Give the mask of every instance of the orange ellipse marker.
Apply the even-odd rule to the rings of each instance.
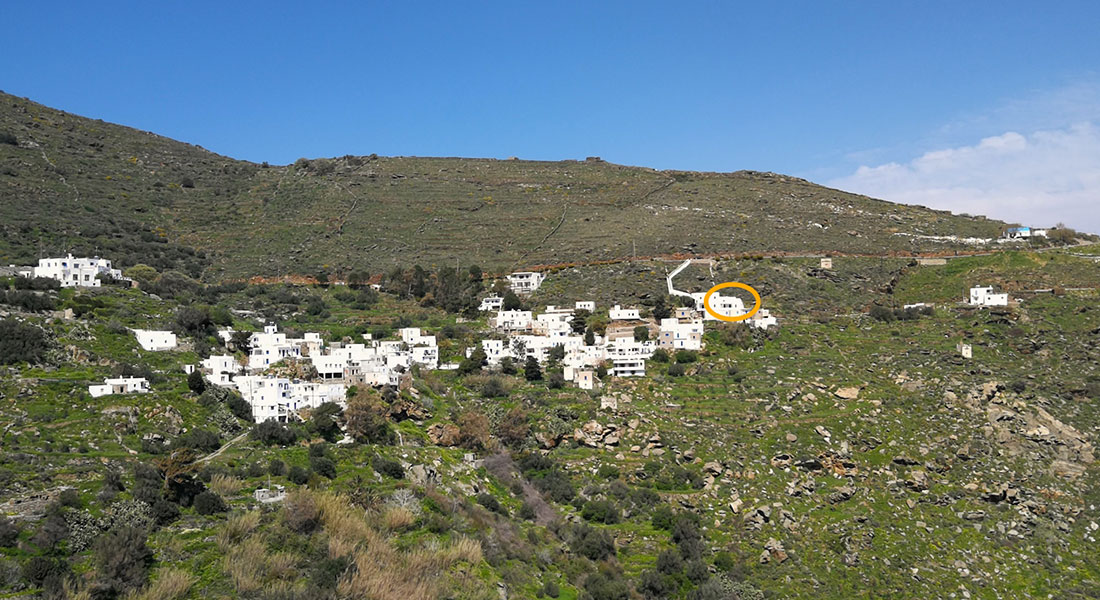
[[[720,320],[730,322],[739,322],[751,318],[754,314],[760,310],[762,303],[759,293],[752,287],[744,283],[731,281],[716,285],[709,290],[704,297],[704,307],[707,313]],[[737,288],[746,290],[751,293],[755,300],[755,305],[749,312],[743,315],[735,316],[725,316],[718,313],[710,307],[709,302],[711,295],[720,290],[728,288]]]

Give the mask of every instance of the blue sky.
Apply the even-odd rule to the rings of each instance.
[[[545,2],[455,3],[113,2],[101,3],[7,0],[0,9],[5,28],[0,45],[0,89],[64,110],[156,132],[238,158],[282,164],[299,158],[357,154],[509,157],[552,160],[596,155],[612,162],[661,168],[726,171],[752,169],[787,173],[877,196],[1014,220],[1061,220],[1100,231],[1100,35],[1100,2],[817,2],[755,3]]]

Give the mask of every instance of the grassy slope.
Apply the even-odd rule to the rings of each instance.
[[[1089,524],[1099,520],[1100,486],[1094,464],[1080,480],[1062,479],[1049,473],[1058,446],[1026,441],[1021,456],[1008,454],[988,427],[985,413],[966,405],[966,394],[987,381],[1022,382],[1021,392],[1007,392],[1005,404],[1026,412],[1039,405],[1095,442],[1100,431],[1096,402],[1081,395],[1086,382],[1099,378],[1096,337],[1100,322],[1095,291],[1032,296],[1005,316],[949,304],[977,281],[1095,288],[1100,281],[1084,275],[1085,260],[1056,254],[1020,254],[954,260],[946,267],[902,269],[896,288],[899,301],[936,300],[950,303],[918,321],[879,323],[864,317],[802,318],[806,298],[821,296],[815,309],[840,314],[870,301],[892,305],[891,296],[875,289],[894,274],[877,259],[845,259],[837,264],[838,282],[811,277],[809,260],[722,262],[717,272],[755,272],[760,277],[786,277],[782,292],[765,293],[765,303],[787,316],[780,335],[749,352],[722,347],[716,340],[687,377],[672,378],[651,362],[651,378],[612,384],[631,399],[618,413],[598,411],[593,397],[575,390],[553,391],[515,379],[509,399],[480,400],[476,381],[435,373],[417,384],[434,405],[431,423],[452,421],[456,411],[476,406],[495,422],[507,407],[525,405],[537,430],[566,419],[569,431],[591,418],[622,427],[623,437],[617,450],[564,446],[551,453],[593,497],[608,494],[608,481],[595,475],[599,465],[615,465],[630,486],[650,485],[643,473],[651,462],[664,469],[678,462],[697,472],[705,461],[718,460],[729,469],[710,490],[675,487],[660,492],[673,506],[691,506],[702,516],[709,547],[741,556],[747,580],[783,598],[868,598],[895,595],[939,597],[962,586],[976,597],[1082,597],[1100,581]],[[68,482],[91,497],[97,489],[101,461],[123,462],[144,433],[160,431],[157,419],[147,417],[157,405],[176,405],[188,426],[205,424],[210,415],[189,397],[177,364],[194,360],[188,353],[138,353],[130,336],[111,332],[102,322],[114,319],[126,325],[154,325],[170,318],[173,302],[152,300],[135,291],[106,291],[109,302],[89,324],[54,322],[50,327],[64,344],[88,350],[90,363],[63,361],[55,371],[16,369],[0,383],[2,420],[16,424],[4,438],[5,467],[32,490]],[[487,560],[464,574],[469,597],[491,596],[496,581],[505,581],[513,594],[529,597],[543,580],[577,580],[552,533],[513,517],[503,520],[474,511],[446,517],[455,535],[482,536]],[[366,464],[377,451],[410,464],[437,464],[447,488],[475,484],[491,491],[513,516],[521,501],[486,471],[463,465],[460,450],[430,446],[422,427],[406,421],[399,426],[407,446],[334,448],[340,475],[322,487],[347,491],[363,485],[382,498],[405,483],[376,478]],[[153,537],[159,561],[183,565],[199,577],[192,598],[233,593],[222,559],[225,550],[210,537],[225,520],[186,513],[183,520]],[[86,382],[106,375],[110,362],[137,360],[166,371],[151,396],[134,399],[142,412],[133,431],[102,411],[118,399],[89,400],[79,392]],[[452,316],[388,299],[364,312],[340,304],[328,290],[331,317],[294,316],[288,326],[346,334],[359,322],[381,322],[397,313],[433,330],[454,322]],[[644,509],[608,528],[620,546],[619,561],[630,578],[653,566],[657,552],[671,547],[667,533],[652,528]],[[617,273],[618,266],[565,270],[542,293],[578,298],[588,293],[587,280],[628,288],[661,278],[656,264],[652,273]],[[771,466],[772,457],[786,453],[798,461],[848,446],[857,471],[848,478],[816,473],[814,492],[789,496],[788,484],[808,478],[805,469]],[[307,464],[305,448],[270,449],[248,441],[228,451],[215,464],[233,470],[277,456],[291,464]],[[393,546],[412,549],[435,543],[424,521],[414,527],[383,533]],[[982,500],[980,489],[1010,483],[1043,510]],[[780,540],[792,557],[781,565],[755,562],[769,537]],[[746,526],[742,515],[760,504],[773,504],[773,519],[758,530]],[[913,469],[928,470],[932,484],[927,494],[908,490],[902,483]],[[267,476],[242,476],[243,488],[230,496],[235,507],[245,507],[250,489],[267,484]],[[633,444],[643,445],[656,432],[669,450],[662,458],[629,451]],[[830,394],[835,387],[866,384],[857,400],[839,400]],[[858,490],[854,498],[834,505],[827,497],[847,482]],[[961,338],[974,345],[974,360],[962,361],[953,348]],[[277,517],[266,517],[261,530],[277,536]],[[789,510],[797,525],[783,529],[777,515]],[[228,302],[248,308],[254,300],[243,293]],[[531,564],[537,554],[553,557],[541,570]],[[728,508],[735,495],[745,502],[740,514]],[[985,511],[979,522],[962,518],[970,511]],[[911,457],[920,464],[903,467],[894,458]],[[814,430],[820,424],[832,434],[828,441]],[[296,568],[305,573],[310,559],[303,555]],[[556,506],[565,515],[577,512],[571,505]],[[632,418],[641,420],[636,431],[625,427]],[[956,456],[968,444],[972,459]]]
[[[440,158],[342,157],[269,167],[239,161],[152,134],[64,113],[9,95],[0,95],[0,131],[16,135],[20,145],[0,144],[0,262],[27,262],[41,254],[73,249],[105,253],[111,233],[96,230],[105,223],[125,223],[209,254],[208,278],[314,273],[324,267],[342,275],[355,268],[381,272],[393,265],[475,263],[495,272],[520,267],[675,253],[790,251],[871,253],[952,250],[956,247],[892,234],[996,236],[1002,223],[869,199],[778,175],[748,172],[722,174],[660,171],[595,162],[543,162]]]

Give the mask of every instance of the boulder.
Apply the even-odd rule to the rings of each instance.
[[[456,446],[460,438],[459,428],[455,425],[447,423],[437,423],[430,426],[427,430],[428,438],[434,445],[446,447]]]

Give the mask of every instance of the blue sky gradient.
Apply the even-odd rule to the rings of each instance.
[[[553,160],[598,155],[611,162],[662,168],[725,171],[753,168],[853,186],[868,185],[858,170],[893,164],[908,166],[927,152],[978,145],[983,138],[1097,123],[1100,2],[905,2],[661,3],[651,2],[459,3],[119,2],[99,3],[8,0],[0,9],[6,32],[0,39],[0,89],[64,110],[155,132],[237,158],[283,164],[299,158],[357,154],[507,157]]]

